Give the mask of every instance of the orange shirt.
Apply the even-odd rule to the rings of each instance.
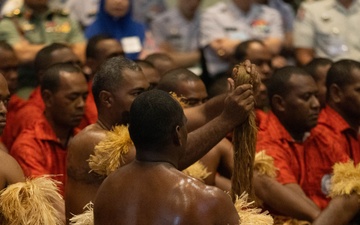
[[[64,193],[64,187],[66,175],[66,165],[67,147],[62,146],[52,128],[44,116],[41,116],[40,119],[28,128],[23,130],[12,146],[10,153],[18,162],[22,168],[26,176],[34,177],[48,174],[55,175],[54,179],[63,183],[59,187],[62,194]]]

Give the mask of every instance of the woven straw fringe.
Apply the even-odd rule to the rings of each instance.
[[[70,220],[70,225],[94,225],[93,205],[93,204],[94,203],[90,202],[84,207],[84,212],[81,214],[73,216]]]
[[[206,167],[199,161],[198,161],[194,163],[194,164],[182,171],[184,173],[187,175],[197,179],[201,181],[203,181],[212,173],[207,171],[207,167]]]
[[[264,150],[257,153],[256,152],[254,166],[254,171],[257,171],[259,174],[268,176],[272,178],[275,178],[277,169],[274,165],[274,159],[266,154],[265,150]]]
[[[273,225],[274,221],[271,215],[269,215],[268,211],[262,212],[263,211],[259,208],[255,208],[254,206],[254,202],[249,202],[248,197],[248,195],[245,191],[240,197],[236,196],[235,207],[237,209],[240,219],[240,224],[243,225]]]
[[[62,215],[56,210],[54,206],[56,203],[63,204],[63,200],[61,196],[58,192],[57,182],[47,177],[40,177],[10,185],[5,189],[0,192],[0,208],[1,218],[0,225],[6,225],[63,225]]]
[[[332,198],[343,195],[349,195],[353,193],[355,193],[360,196],[360,165],[359,163],[356,167],[352,161],[350,161],[346,163],[336,163],[333,167],[333,175],[331,179],[331,188],[329,196]]]
[[[129,134],[128,127],[121,125],[122,126],[117,126],[111,131],[107,133],[106,138],[95,146],[95,150],[93,155],[91,155],[88,161],[90,166],[91,170],[98,174],[106,176],[117,169],[124,163],[124,156],[128,153],[130,148],[133,147],[133,143],[131,139]]]

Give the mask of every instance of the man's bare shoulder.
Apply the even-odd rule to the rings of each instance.
[[[90,125],[85,128],[74,137],[71,141],[69,147],[69,152],[76,150],[77,153],[80,150],[92,153],[95,146],[102,140],[106,137],[107,130],[105,130],[95,123]]]
[[[88,164],[88,160],[90,157],[90,155],[94,153],[94,149],[97,144],[106,137],[107,131],[102,128],[97,124],[92,124],[85,128],[72,139],[69,145],[67,159],[67,168],[68,176],[76,180],[84,180],[90,179],[91,176],[89,174],[90,168]]]
[[[24,181],[25,179],[23,172],[21,168],[15,159],[7,153],[0,151],[0,190],[4,188],[8,185],[19,182]]]

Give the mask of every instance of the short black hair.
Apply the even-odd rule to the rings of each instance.
[[[51,54],[55,51],[66,48],[71,49],[68,45],[60,43],[53,43],[49,45],[48,45],[43,48],[36,54],[34,62],[34,68],[36,73],[38,73],[45,70],[53,64],[53,63],[51,60]]]
[[[123,78],[123,70],[128,69],[135,71],[142,71],[138,64],[131,60],[122,56],[116,56],[105,61],[101,66],[99,70],[95,75],[93,79],[92,92],[93,92],[94,100],[98,107],[100,102],[99,96],[100,92],[104,90],[111,92],[115,92],[120,84]]]
[[[186,81],[195,81],[202,80],[198,76],[189,70],[184,68],[178,68],[169,71],[164,74],[160,80],[156,88],[167,92],[173,92],[178,93],[178,88],[179,82]]]
[[[97,48],[97,44],[102,41],[104,40],[113,39],[110,35],[103,34],[99,34],[94,36],[89,39],[86,48],[86,58],[97,58],[98,51]]]
[[[174,61],[172,57],[169,55],[165,53],[157,52],[155,53],[149,54],[144,60],[149,62],[153,64],[154,66],[155,62],[155,61],[159,60],[163,60]]]
[[[317,80],[318,82],[319,78],[317,74],[317,71],[316,71],[319,67],[323,66],[330,65],[333,63],[332,60],[331,60],[327,58],[313,58],[309,63],[304,66],[304,69],[313,77],[316,82]]]
[[[44,71],[43,78],[41,82],[41,92],[45,90],[49,90],[52,92],[57,92],[60,85],[60,72],[65,71],[63,72],[74,73],[82,73],[82,69],[78,66],[73,64],[74,63],[59,63],[52,65]],[[84,77],[85,79],[85,74]]]
[[[130,109],[130,117],[129,130],[130,136],[133,141],[137,151],[140,150],[163,146],[169,144],[172,140],[172,136],[177,126],[184,126],[184,114],[180,105],[169,93],[156,89],[141,93],[134,101]]]
[[[344,59],[333,63],[328,72],[326,80],[326,86],[328,90],[332,84],[335,84],[342,88],[347,85],[351,84],[353,82],[352,71],[355,69],[360,69],[360,62],[353,60],[348,59]],[[329,93],[328,91],[327,94]]]
[[[252,39],[250,40],[244,41],[237,45],[234,52],[234,58],[238,61],[243,61],[247,59],[247,53],[249,46],[253,43],[258,43],[262,45],[262,46],[266,46],[265,45],[261,40],[256,39]]]
[[[304,69],[294,66],[286,66],[284,67],[279,69],[275,71],[268,81],[267,85],[268,97],[270,101],[270,105],[272,106],[272,102],[271,100],[274,95],[286,96],[289,92],[290,90],[288,84],[288,82],[292,75],[296,74],[297,75],[309,76],[311,77]]]

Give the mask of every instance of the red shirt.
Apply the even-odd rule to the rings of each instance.
[[[277,179],[281,184],[295,183],[300,184],[304,178],[305,173],[304,152],[304,143],[300,143],[295,141],[286,130],[275,115],[271,112],[269,112],[267,118],[261,123],[261,127],[259,128],[257,145],[255,150],[260,151],[265,150],[268,155],[273,157],[275,166],[278,170]]]
[[[64,193],[64,185],[66,174],[66,165],[67,147],[62,146],[52,128],[43,115],[39,120],[30,127],[22,131],[14,143],[10,152],[10,153],[18,162],[22,168],[26,176],[38,176],[50,174],[55,175],[54,179],[63,183],[59,187],[61,193]]]
[[[323,210],[329,203],[330,199],[326,197],[328,194],[333,165],[338,162],[346,162],[352,158],[356,164],[359,162],[359,156],[360,152],[358,135],[338,113],[334,111],[331,107],[328,106],[321,111],[318,121],[318,125],[312,130],[312,140],[310,143],[312,150],[307,152],[306,159],[308,174],[307,179],[305,179],[301,186],[305,193]]]
[[[11,133],[12,124],[16,123],[15,122],[15,118],[16,114],[26,103],[27,102],[15,94],[10,97],[7,108],[6,121],[7,122],[2,135],[1,138],[4,145],[10,150],[9,146],[7,142],[9,140]]]
[[[21,131],[31,125],[41,117],[45,108],[45,106],[41,97],[41,92],[40,87],[36,87],[30,96],[28,101],[14,114],[12,119],[9,122],[10,126],[8,130],[4,134],[3,140],[7,148],[10,150],[15,140],[19,135]]]
[[[350,127],[350,126],[342,117],[342,116],[329,106],[327,106],[320,114],[318,122],[318,126],[315,128],[317,132],[321,133],[322,132],[326,132],[332,135],[336,139],[340,146],[344,148],[349,157],[353,160],[356,165],[360,162],[360,140],[359,133]]]

